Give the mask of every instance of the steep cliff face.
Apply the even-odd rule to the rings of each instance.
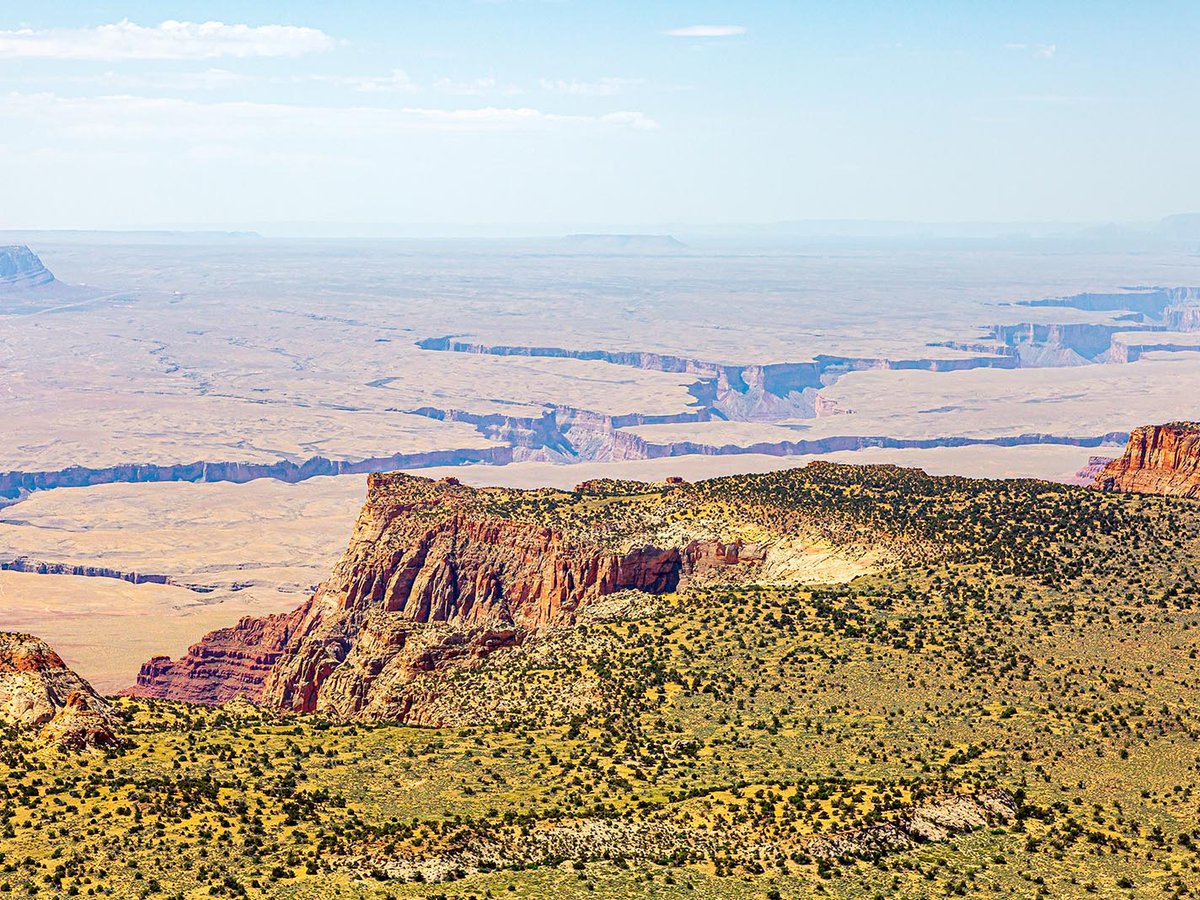
[[[40,729],[41,740],[73,749],[116,744],[112,728],[115,718],[111,708],[94,690],[88,682],[66,666],[62,659],[41,639],[25,634],[0,632],[0,720],[13,727]]]
[[[1165,316],[1166,327],[1173,331],[1195,331],[1200,330],[1200,306],[1190,305],[1181,305],[1167,309]]]
[[[173,465],[127,464],[102,468],[75,466],[55,471],[29,472],[14,471],[0,472],[0,498],[18,498],[23,492],[69,487],[81,487],[115,483],[141,483],[170,481],[246,483],[263,477],[293,483],[320,476],[355,474],[409,468],[477,463],[504,465],[513,462],[513,449],[507,446],[454,450],[439,450],[353,460],[332,460],[318,455],[299,462],[284,459],[274,463],[203,462]]]
[[[176,661],[164,656],[153,657],[142,666],[135,685],[124,693],[134,696],[150,697],[213,705],[241,697],[257,702],[261,700],[263,682],[272,665],[278,660],[310,604],[307,603],[287,614],[258,617],[244,617],[234,626],[212,632],[190,647],[186,655]]]
[[[1177,422],[1164,425],[1140,427],[1131,432],[1124,455],[1106,465],[1096,477],[1092,487],[1102,490],[1135,493],[1151,493],[1192,498],[1200,497],[1200,423]]]
[[[177,662],[158,656],[144,665],[131,694],[216,704],[240,695],[278,708],[351,717],[371,710],[371,716],[420,721],[405,686],[423,674],[474,665],[497,650],[517,645],[541,628],[572,624],[589,601],[630,588],[657,595],[675,590],[683,577],[765,560],[765,551],[756,543],[679,534],[656,542],[634,530],[614,540],[606,523],[587,528],[551,524],[536,511],[548,500],[542,493],[471,489],[449,479],[439,482],[399,474],[370,476],[367,501],[358,519],[345,555],[311,600],[288,615],[243,619],[237,626],[209,634]],[[515,514],[510,500],[528,504]]]

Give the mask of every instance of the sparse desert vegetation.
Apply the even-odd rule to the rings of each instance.
[[[13,896],[491,897],[518,896],[872,897],[877,896],[1185,896],[1200,885],[1196,827],[1200,723],[1196,710],[1200,509],[1192,501],[1102,494],[1041,483],[931,478],[911,469],[819,467],[660,489],[657,502],[738,520],[822,522],[831,541],[867,543],[871,534],[888,535],[896,563],[843,584],[829,586],[698,582],[666,596],[630,595],[574,625],[550,629],[473,669],[450,671],[435,685],[442,704],[457,705],[467,726],[433,729],[284,715],[236,701],[221,708],[124,699],[126,748],[78,754],[36,748],[14,731],[3,736],[3,854],[0,888]],[[601,508],[589,492],[543,492],[508,507],[512,515],[555,515],[585,526],[620,509],[639,521],[648,495],[614,486],[613,502]],[[915,818],[942,821],[944,834],[908,830]]]

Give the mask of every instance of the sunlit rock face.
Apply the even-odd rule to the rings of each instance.
[[[1131,433],[1124,455],[1106,465],[1097,475],[1093,485],[1096,489],[1132,493],[1150,493],[1192,498],[1200,497],[1200,423],[1178,422],[1164,425],[1142,426]]]
[[[82,677],[72,671],[45,641],[28,634],[0,632],[0,722],[21,729],[39,729],[40,740],[70,749],[78,749],[114,745],[117,741],[112,728],[115,718],[111,708]]]

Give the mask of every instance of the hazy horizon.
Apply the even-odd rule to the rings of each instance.
[[[122,237],[153,236],[290,239],[528,242],[561,240],[566,237],[587,235],[669,236],[703,243],[809,241],[871,240],[934,243],[952,240],[993,242],[1008,240],[1093,242],[1142,240],[1190,243],[1200,239],[1200,213],[1180,212],[1152,220],[1130,221],[1035,221],[939,221],[859,219],[801,219],[764,222],[444,222],[247,221],[243,222],[150,222],[121,227],[86,227],[71,225],[0,225],[0,240],[23,240],[43,235],[56,239],[73,235]]]

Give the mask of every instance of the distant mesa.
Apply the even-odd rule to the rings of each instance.
[[[44,265],[38,256],[26,246],[20,245],[0,246],[0,291],[8,292],[23,291],[56,283],[54,276]]]
[[[1158,232],[1169,239],[1187,241],[1200,241],[1200,213],[1185,213],[1166,217],[1160,221]]]
[[[565,236],[562,240],[562,245],[572,251],[595,253],[652,253],[675,252],[685,249],[687,245],[668,234],[604,234],[573,234]]]
[[[0,301],[47,301],[84,299],[97,293],[86,288],[67,284],[57,280],[51,271],[47,269],[38,256],[26,245],[0,246]],[[0,313],[31,311],[20,305],[14,309],[0,306]]]
[[[1132,493],[1156,494],[1200,499],[1200,422],[1177,422],[1162,425],[1141,426],[1131,433],[1125,452],[1121,457],[1106,464],[1095,477],[1092,486],[1099,490]]]

